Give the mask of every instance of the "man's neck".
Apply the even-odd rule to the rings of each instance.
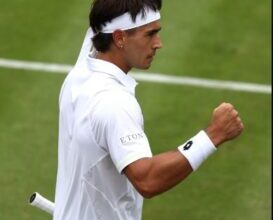
[[[126,74],[131,70],[131,67],[130,67],[125,63],[123,58],[119,55],[121,54],[107,52],[105,53],[98,52],[96,58],[99,59],[109,62],[117,66]]]

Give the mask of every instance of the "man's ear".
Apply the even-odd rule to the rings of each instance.
[[[125,37],[125,32],[121,30],[117,30],[112,33],[113,41],[117,48],[122,49],[124,47]]]

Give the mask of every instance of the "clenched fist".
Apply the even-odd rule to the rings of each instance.
[[[215,109],[214,109],[210,125],[209,126],[206,130],[207,135],[208,135],[216,147],[223,143],[224,142],[234,139],[242,133],[244,127],[242,122],[237,111],[236,110],[231,104],[227,103],[223,103],[220,105]]]

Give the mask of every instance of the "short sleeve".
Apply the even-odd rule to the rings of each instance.
[[[118,99],[115,98],[111,99],[107,99],[102,102],[99,107],[100,111],[97,110],[96,116],[95,118],[96,122],[96,126],[93,126],[93,131],[95,134],[95,139],[102,145],[106,145],[105,147],[108,151],[112,160],[116,167],[119,173],[121,173],[123,169],[131,163],[139,159],[143,158],[152,157],[152,153],[150,147],[147,137],[143,129],[143,117],[139,105],[134,97],[130,96],[123,96]]]

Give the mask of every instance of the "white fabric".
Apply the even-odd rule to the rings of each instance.
[[[75,65],[75,67],[77,67],[85,62],[85,63],[87,62],[87,58],[91,51],[92,52],[94,53],[94,47],[93,49],[92,39],[94,35],[94,34],[91,28],[89,27],[86,34],[82,45],[81,50],[78,57],[77,61]],[[91,54],[91,55],[93,58],[95,54]]]
[[[135,23],[134,21],[133,21],[130,14],[128,13],[126,13],[114,19],[110,22],[107,22],[105,26],[102,28],[101,32],[104,33],[112,33],[116,30],[127,30],[139,27],[144,25],[155,21],[160,19],[160,12],[158,11],[154,11],[146,7],[144,17],[142,14],[142,12],[141,12],[137,15]]]
[[[202,130],[195,136],[189,140],[184,144],[178,147],[179,151],[186,157],[194,171],[198,169],[198,168],[209,156],[215,152],[217,148],[215,147],[213,143],[205,132]]]
[[[67,77],[62,87],[60,98],[59,136],[58,157],[58,167],[55,202],[54,220],[141,220],[143,198],[130,183],[126,176],[121,173],[127,165],[141,158],[152,156],[149,144],[143,129],[143,117],[138,103],[134,95],[136,83],[134,79],[124,73],[116,66],[110,63],[100,60],[88,58],[88,62],[74,68]]]

